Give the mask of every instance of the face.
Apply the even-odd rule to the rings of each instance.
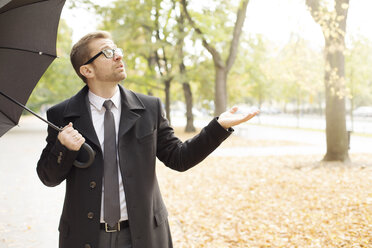
[[[122,59],[122,56],[115,53],[115,55],[111,58],[106,58],[104,54],[102,54],[98,57],[91,63],[87,65],[85,65],[85,69],[89,69],[88,75],[85,75],[89,81],[93,80],[101,82],[109,82],[117,84],[117,83],[126,78],[126,73]],[[111,39],[97,39],[92,41],[89,45],[90,51],[90,58],[94,56],[98,53],[104,49],[113,49],[117,47]]]

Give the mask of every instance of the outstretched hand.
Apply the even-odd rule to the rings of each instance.
[[[230,110],[223,113],[219,116],[218,121],[221,126],[226,129],[230,128],[230,127],[238,125],[249,120],[255,116],[259,113],[259,110],[254,111],[249,113],[244,114],[236,113],[238,109],[238,107],[234,106],[234,107],[230,109]]]

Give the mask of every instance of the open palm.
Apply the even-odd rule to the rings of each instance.
[[[220,115],[218,121],[222,127],[224,127],[226,129],[240,124],[249,120],[255,116],[259,113],[259,110],[254,111],[249,113],[235,113],[238,111],[238,107],[235,106],[229,110],[225,112]]]

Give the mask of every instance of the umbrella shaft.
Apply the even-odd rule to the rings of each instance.
[[[0,47],[0,49],[16,50],[26,52],[35,53],[41,55],[45,55],[55,58],[58,56],[47,53],[39,51],[35,51],[31,50],[18,48],[6,47]]]
[[[21,107],[38,118],[46,123],[51,127],[57,131],[59,132],[63,130],[52,123],[45,119],[40,116],[24,105],[20,103],[14,99],[4,93],[0,91],[0,94],[9,100]]]

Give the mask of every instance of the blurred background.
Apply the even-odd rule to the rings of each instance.
[[[231,137],[207,159],[191,170],[180,174],[158,165],[157,171],[164,198],[169,211],[169,218],[175,247],[261,247],[351,247],[371,247],[372,241],[372,127],[372,21],[372,0],[122,0],[67,0],[63,10],[58,33],[58,56],[38,83],[27,104],[31,109],[44,115],[49,107],[75,94],[84,84],[75,74],[69,60],[70,48],[86,33],[99,29],[111,32],[117,45],[124,49],[124,59],[128,76],[122,83],[126,88],[161,98],[168,118],[180,139],[190,138],[213,117],[235,105],[239,106],[239,114],[258,109],[262,112],[247,123],[239,126]],[[25,114],[21,119],[20,124],[0,139],[0,188],[5,189],[0,192],[0,247],[57,247],[59,218],[64,196],[64,187],[46,188],[37,177],[35,168],[42,149],[45,145],[46,125]]]
[[[277,1],[271,0],[229,1],[220,0],[196,1],[157,0],[147,1],[94,1],[80,0],[67,2],[62,14],[58,38],[58,59],[52,64],[39,83],[28,103],[32,109],[43,113],[50,106],[74,94],[83,84],[74,73],[69,61],[69,52],[74,42],[88,32],[99,29],[107,30],[112,33],[116,43],[125,50],[125,60],[128,77],[123,83],[127,88],[147,94],[156,95],[163,100],[168,119],[172,122],[172,116],[187,117],[188,130],[193,130],[195,117],[217,115],[223,110],[234,105],[241,105],[241,111],[249,111],[252,107],[261,109],[260,122],[264,123],[300,126],[311,118],[314,128],[325,128],[326,99],[325,70],[331,71],[327,63],[325,41],[332,38],[332,32],[340,34],[344,40],[345,46],[342,50],[344,63],[336,66],[344,74],[339,77],[341,87],[335,87],[335,94],[344,98],[346,125],[347,130],[357,132],[369,132],[368,123],[372,116],[372,72],[371,68],[372,32],[368,25],[372,20],[368,12],[372,6],[372,2],[367,0],[350,1],[343,6],[347,11],[345,32],[336,21],[332,24],[325,24],[325,20],[337,19],[333,0],[310,1],[300,0],[289,0]],[[312,2],[318,2],[321,10],[317,16],[312,15],[310,9]]]

